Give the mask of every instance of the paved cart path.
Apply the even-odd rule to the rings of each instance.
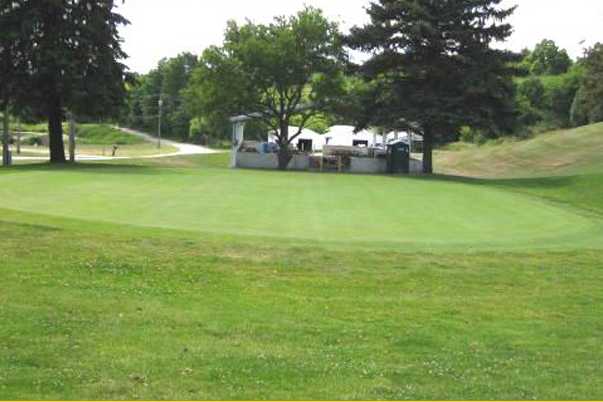
[[[162,140],[163,145],[172,147],[177,149],[177,151],[171,153],[151,155],[141,156],[116,157],[92,155],[80,154],[76,154],[76,160],[81,161],[104,161],[117,160],[140,159],[152,159],[179,156],[200,155],[220,153],[224,151],[218,151],[202,146],[191,144],[177,142],[170,140]],[[157,142],[156,138],[148,134],[127,128],[115,127],[117,129],[128,134],[142,138],[149,142]],[[12,160],[19,161],[41,161],[48,160],[49,156],[29,156],[23,157],[14,155]]]

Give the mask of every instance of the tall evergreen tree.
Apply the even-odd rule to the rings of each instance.
[[[514,9],[503,9],[499,7],[502,0],[380,0],[367,7],[371,22],[366,26],[353,28],[347,42],[351,48],[373,53],[373,57],[363,65],[361,71],[371,83],[370,90],[363,93],[364,113],[358,117],[357,126],[375,125],[395,129],[416,131],[424,136],[424,173],[433,173],[432,151],[435,142],[455,133],[464,125],[490,128],[494,125],[506,125],[512,117],[513,87],[511,77],[513,71],[508,62],[516,58],[512,53],[493,49],[491,45],[493,41],[503,41],[511,35],[512,27],[503,21],[513,13]]]
[[[118,27],[129,22],[114,11],[115,2],[111,0],[0,0],[0,19],[10,21],[19,21],[19,25],[2,26],[5,34],[18,44],[19,58],[14,61],[15,69],[21,73],[13,83],[16,90],[14,98],[18,104],[31,106],[38,114],[47,118],[49,126],[51,162],[65,162],[62,122],[67,109],[81,116],[108,116],[116,113],[125,94],[124,83],[127,68],[121,62],[126,56],[122,50]]]

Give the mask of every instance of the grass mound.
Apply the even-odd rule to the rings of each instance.
[[[531,139],[522,141],[508,140],[501,143],[489,143],[481,146],[469,145],[446,151],[437,152],[435,166],[439,173],[466,176],[496,178],[502,177],[507,178],[535,177],[542,176],[592,174],[603,173],[603,122],[570,130],[561,130],[539,135]]]
[[[132,145],[145,143],[144,139],[125,133],[108,125],[100,124],[83,124],[77,126],[77,132],[76,134],[78,143],[84,145]]]

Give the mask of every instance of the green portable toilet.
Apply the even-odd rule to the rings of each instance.
[[[391,174],[408,174],[410,171],[410,149],[409,144],[402,140],[398,140],[389,143],[387,147],[387,152],[388,172]]]

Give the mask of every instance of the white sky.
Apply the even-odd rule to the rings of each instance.
[[[290,15],[301,9],[305,3],[323,9],[328,17],[341,23],[344,32],[354,25],[360,25],[368,20],[364,8],[369,4],[367,0],[171,0],[127,0],[120,7],[120,12],[133,23],[121,31],[125,41],[124,48],[130,57],[127,62],[132,71],[144,73],[155,67],[160,58],[176,56],[180,52],[188,51],[199,54],[208,46],[221,43],[227,20],[232,19],[242,22],[247,18],[257,22],[267,22],[277,15]],[[598,41],[603,42],[603,0],[504,0],[505,6],[520,5],[510,22],[514,25],[515,33],[503,47],[518,51],[526,47],[532,47],[544,38],[553,39],[574,58],[580,56],[584,47]]]

